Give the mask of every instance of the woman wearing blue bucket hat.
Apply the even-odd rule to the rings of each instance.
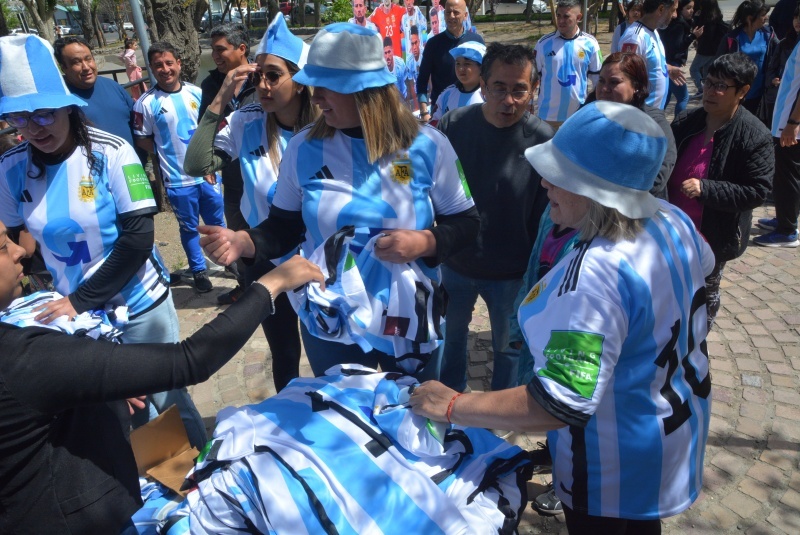
[[[326,26],[316,36],[310,48],[306,65],[294,77],[295,82],[315,88],[312,100],[321,110],[321,119],[291,139],[281,162],[280,177],[269,218],[253,230],[237,232],[210,226],[200,230],[209,235],[200,240],[209,255],[217,262],[226,265],[238,258],[273,258],[286,253],[302,242],[302,250],[308,257],[345,226],[368,230],[357,234],[349,250],[358,250],[374,239],[374,253],[381,261],[400,264],[423,260],[425,267],[438,265],[443,259],[475,238],[480,221],[459,169],[456,154],[443,134],[419,123],[404,105],[384,60],[381,37],[375,32],[352,24],[340,23]],[[318,326],[305,322],[300,326],[305,349],[314,374],[319,375],[335,364],[354,362],[387,370],[398,370],[397,355],[390,344],[367,350],[351,342],[326,340],[312,334]],[[389,299],[388,279],[372,288],[377,299]],[[422,373],[435,376],[438,363],[433,360]]]
[[[625,533],[660,534],[660,519],[680,513],[695,501],[701,492],[704,451],[710,423],[711,385],[706,344],[705,278],[714,266],[714,254],[684,212],[649,194],[668,145],[661,128],[641,110],[614,102],[595,102],[584,107],[567,120],[551,141],[526,150],[525,157],[544,179],[554,224],[578,229],[580,242],[533,287],[518,310],[518,321],[534,359],[532,377],[529,384],[497,392],[464,395],[433,381],[420,385],[409,399],[414,412],[432,419],[468,426],[547,432],[556,494],[562,503],[569,534]],[[587,139],[604,139],[602,154],[585,144]]]
[[[308,46],[290,31],[280,12],[269,25],[256,52],[256,63],[237,67],[228,72],[218,93],[205,112],[188,146],[184,168],[191,176],[207,176],[226,166],[230,161],[238,159],[245,185],[240,207],[249,227],[254,227],[267,218],[277,184],[278,171],[282,156],[288,142],[294,135],[317,117],[316,107],[311,103],[310,89],[291,79],[306,63]],[[297,316],[285,295],[276,299],[276,313],[264,321],[262,326],[270,349],[275,389],[280,392],[292,378],[299,376],[301,345]],[[219,115],[248,77],[256,89],[259,100],[234,112],[226,118]],[[266,259],[245,268],[245,283],[249,284],[275,267],[273,260]]]
[[[0,38],[0,115],[28,141],[7,152],[0,159],[0,219],[8,226],[13,237],[28,231],[40,245],[43,258],[59,293],[65,297],[42,305],[38,320],[48,323],[59,316],[73,317],[79,313],[107,306],[127,307],[128,317],[122,338],[125,343],[174,342],[179,341],[179,323],[170,292],[167,271],[154,244],[154,215],[157,209],[148,178],[134,149],[119,137],[89,126],[80,108],[86,103],[71,94],[64,83],[49,43],[35,36],[20,35]],[[179,408],[192,444],[201,448],[206,439],[204,422],[184,389],[160,393],[149,399],[158,409],[165,410],[175,403]]]

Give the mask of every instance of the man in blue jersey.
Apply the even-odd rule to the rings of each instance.
[[[148,59],[157,84],[145,93],[134,105],[134,124],[137,145],[149,152],[158,154],[163,177],[168,197],[180,226],[181,239],[193,276],[196,290],[201,293],[209,292],[213,288],[206,271],[206,263],[199,242],[198,224],[200,215],[206,224],[224,226],[222,198],[218,184],[214,180],[191,177],[184,172],[183,161],[189,141],[198,124],[198,111],[201,99],[201,90],[196,86],[181,81],[181,61],[175,48],[167,42],[152,43],[148,51]]]
[[[396,79],[396,85],[404,101],[408,99],[409,92],[412,90],[411,84],[412,84],[406,65],[400,57],[394,56],[391,37],[387,37],[383,39],[384,58],[390,72]]]
[[[494,360],[492,391],[516,386],[518,351],[509,348],[508,318],[511,314],[514,300],[519,290],[538,229],[538,224],[547,203],[545,192],[540,186],[541,177],[525,160],[523,154],[526,149],[551,139],[554,129],[527,111],[537,79],[532,50],[527,47],[494,43],[488,47],[481,66],[481,90],[487,102],[463,107],[446,114],[438,125],[455,149],[465,179],[481,217],[480,234],[474,244],[451,256],[442,267],[442,282],[449,296],[446,323],[445,345],[440,376],[443,383],[462,392],[467,386],[467,340],[473,308],[479,295],[486,301],[491,322]]]
[[[685,511],[698,497],[702,488],[703,463],[711,411],[711,380],[705,339],[707,335],[705,278],[715,266],[712,250],[683,212],[649,193],[666,151],[667,141],[662,129],[641,110],[624,104],[600,101],[585,106],[564,123],[552,140],[526,150],[525,157],[542,177],[550,202],[552,222],[578,230],[581,241],[532,288],[518,310],[518,320],[534,360],[529,384],[497,392],[464,395],[431,380],[416,388],[409,400],[414,412],[435,420],[476,427],[497,427],[532,432],[548,431],[548,442],[553,461],[554,488],[563,505],[569,535],[617,533],[659,534],[662,519]],[[602,139],[605,143],[592,145],[578,141]]]
[[[603,61],[598,41],[591,35],[581,31],[578,25],[582,18],[581,4],[580,0],[558,0],[556,13],[557,31],[546,35],[538,41],[534,50],[536,64],[541,80],[538,102],[538,116],[556,129],[585,102],[588,91],[588,82],[590,78],[594,87]]]
[[[642,9],[643,13],[639,20],[629,25],[620,40],[620,48],[622,52],[629,52],[640,55],[644,58],[648,69],[649,87],[650,93],[646,101],[649,106],[665,109],[668,86],[668,80],[672,79],[677,85],[684,85],[686,81],[681,69],[667,64],[664,48],[658,30],[666,29],[671,20],[676,17],[678,0],[644,0]]]

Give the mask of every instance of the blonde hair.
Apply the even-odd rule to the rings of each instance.
[[[279,170],[281,159],[281,151],[280,146],[281,130],[274,113],[267,113],[267,137],[268,144],[267,151],[274,171],[277,174]],[[301,99],[300,112],[293,126],[293,132],[296,133],[310,123],[316,120],[319,113],[317,107],[311,103],[311,88],[306,86],[300,86],[304,88],[299,94],[299,98]],[[292,61],[284,60],[291,75],[296,74],[300,69]]]
[[[598,235],[613,242],[625,240],[633,240],[638,233],[644,229],[643,219],[632,219],[622,214],[616,209],[604,206],[589,198],[589,206],[587,212],[577,227],[581,241],[589,241]]]
[[[385,156],[410,147],[419,132],[419,123],[402,100],[399,91],[393,83],[382,87],[370,88],[354,93],[355,101],[363,131],[369,162],[373,163]],[[337,130],[327,125],[323,116],[308,131],[308,139],[322,139],[332,137]]]

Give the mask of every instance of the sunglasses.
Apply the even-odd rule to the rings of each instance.
[[[27,127],[30,121],[31,121],[40,126],[47,126],[52,125],[55,121],[55,116],[56,110],[41,112],[37,112],[28,116],[7,116],[3,119],[10,125],[18,129]]]
[[[269,71],[263,72],[259,70],[250,73],[248,76],[249,83],[254,86],[258,86],[262,80],[266,80],[269,85],[272,86],[278,83],[279,81],[286,73],[281,71]]]

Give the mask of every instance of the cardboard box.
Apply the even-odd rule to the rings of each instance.
[[[199,454],[198,450],[191,447],[177,407],[173,406],[153,420],[133,431],[130,436],[131,445],[133,450],[140,476],[147,476],[160,482],[182,496],[187,493],[180,490],[186,476],[194,465],[194,460]]]

